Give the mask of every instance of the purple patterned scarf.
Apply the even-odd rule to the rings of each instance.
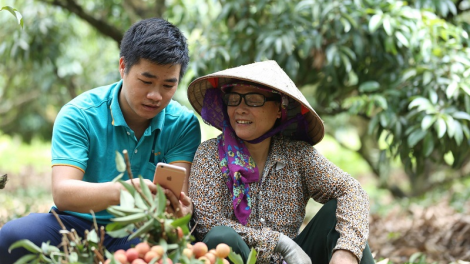
[[[259,172],[255,163],[243,141],[237,137],[228,122],[226,121],[224,125],[223,132],[217,139],[221,171],[224,177],[227,179],[226,183],[232,195],[232,203],[235,215],[241,224],[246,225],[251,212],[251,199],[249,191],[249,184],[259,180]]]

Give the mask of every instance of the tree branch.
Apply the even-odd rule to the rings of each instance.
[[[42,1],[65,9],[83,19],[98,31],[105,36],[107,36],[114,40],[120,45],[121,39],[122,41],[123,34],[120,29],[117,28],[112,25],[108,24],[105,20],[98,19],[94,17],[90,14],[86,13],[84,9],[73,0],[40,0]]]
[[[430,191],[438,187],[442,187],[451,184],[456,181],[461,181],[470,178],[470,174],[465,175],[459,173],[459,174],[453,177],[448,178],[441,181],[432,183],[427,186],[426,187],[421,189],[416,193],[411,196],[413,197],[418,197],[429,192]]]

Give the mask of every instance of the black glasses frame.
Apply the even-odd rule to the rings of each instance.
[[[263,94],[254,92],[243,94],[238,93],[234,92],[229,92],[224,94],[223,99],[224,103],[228,106],[236,106],[240,105],[242,98],[244,99],[246,105],[250,107],[260,107],[264,106],[265,102],[270,101],[280,101],[281,97],[279,96],[274,95],[273,97],[267,97],[264,95]],[[263,100],[262,104],[258,105],[250,105],[247,101],[245,97],[245,96],[249,95],[253,95],[251,94],[255,94],[263,96],[264,100]],[[229,96],[233,94],[239,95],[239,99],[237,104],[229,104]]]

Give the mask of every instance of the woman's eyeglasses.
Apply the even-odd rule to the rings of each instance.
[[[258,93],[251,93],[241,94],[234,92],[229,92],[224,94],[223,100],[227,106],[238,106],[241,102],[242,97],[245,101],[245,104],[250,107],[260,107],[264,106],[265,102],[268,101],[276,101],[280,102],[281,100],[281,96],[276,94],[275,93],[273,97],[267,97],[262,94]]]

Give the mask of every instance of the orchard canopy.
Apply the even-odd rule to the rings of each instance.
[[[276,1],[258,0],[127,0],[102,1],[81,0],[8,0],[6,5],[15,7],[22,16],[25,27],[21,28],[9,12],[0,12],[0,22],[3,26],[0,32],[0,129],[4,134],[19,135],[27,141],[36,136],[49,140],[54,119],[61,106],[75,96],[91,88],[118,80],[119,43],[125,30],[133,23],[143,18],[163,17],[182,29],[189,40],[191,56],[190,68],[184,79],[176,98],[184,103],[187,84],[196,77],[227,68],[268,59],[276,60],[295,82],[325,122],[327,133],[338,140],[342,145],[355,151],[366,161],[379,180],[379,187],[389,189],[396,197],[419,195],[439,184],[470,177],[470,23],[470,0],[331,0]],[[397,163],[403,168],[407,179],[406,185],[395,185],[391,171]]]

